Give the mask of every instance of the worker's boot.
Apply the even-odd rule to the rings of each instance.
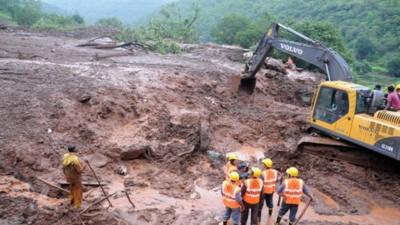
[[[271,208],[268,209],[269,216],[271,216],[273,211],[273,209]]]
[[[282,218],[281,216],[278,216],[276,221],[274,225],[280,225],[280,222]]]
[[[223,225],[227,225],[227,221],[223,221]]]

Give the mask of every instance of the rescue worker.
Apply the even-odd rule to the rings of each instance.
[[[249,176],[249,168],[247,163],[245,162],[240,162],[237,167],[239,172],[240,180],[246,180]]]
[[[63,172],[65,176],[66,180],[70,185],[70,193],[69,197],[71,205],[72,205],[76,208],[80,208],[81,206],[83,190],[82,181],[82,173],[85,167],[83,164],[81,164],[80,160],[76,153],[76,146],[72,145],[68,145],[68,153],[64,154],[62,163],[63,165]]]
[[[225,166],[225,172],[226,180],[229,180],[229,176],[230,172],[234,171],[238,171],[237,166],[238,162],[238,158],[236,154],[234,153],[230,153],[226,155],[228,156],[227,157],[228,161]]]
[[[289,167],[286,171],[289,177],[289,178],[284,181],[277,191],[279,195],[283,195],[283,202],[278,214],[278,216],[275,225],[280,225],[281,218],[290,210],[289,217],[289,225],[293,225],[296,220],[296,216],[301,199],[303,193],[307,195],[312,201],[313,199],[312,195],[310,194],[308,189],[304,183],[302,179],[297,178],[299,174],[298,170],[294,167]]]
[[[241,191],[243,198],[244,205],[244,209],[241,216],[241,225],[246,225],[250,209],[251,211],[251,225],[258,225],[258,210],[263,188],[263,182],[260,177],[261,173],[260,169],[256,167],[252,167],[250,171],[250,177],[244,181],[242,186]]]
[[[264,200],[268,208],[269,217],[270,215],[271,217],[273,210],[273,196],[276,189],[277,182],[280,180],[280,176],[278,171],[274,169],[273,168],[273,163],[271,159],[267,158],[262,161],[262,162],[265,168],[265,169],[262,173],[262,178],[264,183],[263,188],[263,192],[262,199],[260,200],[258,216],[260,222],[261,216],[264,203]]]
[[[223,198],[223,203],[225,207],[225,210],[223,218],[223,225],[227,225],[227,222],[231,217],[234,225],[239,225],[240,215],[241,211],[244,207],[242,201],[241,190],[237,183],[239,180],[239,176],[238,172],[234,171],[229,174],[229,180],[226,180],[223,182],[221,191]]]

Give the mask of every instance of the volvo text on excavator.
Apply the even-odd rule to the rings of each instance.
[[[314,94],[308,121],[311,129],[333,138],[328,140],[315,137],[306,137],[300,140],[298,147],[313,146],[319,148],[323,146],[336,147],[357,146],[374,151],[400,161],[400,112],[381,110],[386,100],[382,91],[372,90],[364,86],[352,83],[352,76],[348,65],[341,55],[320,43],[288,27],[274,22],[269,30],[264,34],[251,58],[246,65],[244,73],[241,79],[239,91],[243,93],[253,94],[256,84],[256,74],[274,49],[279,50],[313,65],[322,70],[326,75],[326,80],[320,84]],[[281,28],[301,39],[304,43],[287,40],[278,36]]]

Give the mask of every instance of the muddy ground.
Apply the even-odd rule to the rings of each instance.
[[[282,170],[291,165],[299,167],[302,177],[311,188],[317,199],[300,224],[320,225],[347,224],[400,225],[400,173],[397,165],[385,158],[369,152],[360,152],[375,159],[367,163],[386,164],[394,168],[384,170],[367,168],[296,152],[296,142],[306,134],[308,109],[307,100],[323,76],[316,73],[285,70],[283,64],[275,61],[259,72],[255,95],[248,97],[238,96],[234,88],[244,64],[243,49],[209,44],[197,45],[183,45],[183,52],[178,55],[160,55],[137,48],[104,50],[76,46],[87,41],[87,35],[42,34],[23,31],[0,31],[0,38],[0,173],[0,224],[218,224],[221,220],[222,206],[219,188],[223,178],[224,153],[237,151],[243,159],[258,165],[258,160],[266,156],[273,158],[277,168]],[[60,166],[60,160],[68,143],[76,144],[82,157],[88,159],[102,180],[108,193],[118,192],[111,199],[113,207],[109,207],[106,201],[79,217],[77,212],[68,207],[66,194],[39,181],[39,177],[55,184],[64,181]],[[98,188],[85,186],[83,209],[103,195]],[[88,169],[83,176],[86,182],[96,182]],[[136,208],[132,208],[125,196],[124,190],[129,191]],[[263,217],[262,224],[272,224],[272,219]]]

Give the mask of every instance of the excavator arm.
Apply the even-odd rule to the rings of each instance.
[[[313,65],[324,71],[327,76],[327,80],[335,81],[336,80],[351,81],[352,79],[349,67],[345,60],[335,51],[312,39],[290,28],[277,23],[273,23],[267,33],[263,35],[251,59],[247,62],[244,73],[241,80],[240,89],[252,94],[254,90],[256,82],[255,75],[260,69],[268,55],[270,55],[274,49],[279,50]],[[279,37],[279,29],[283,29],[302,39],[304,43],[287,40]]]

